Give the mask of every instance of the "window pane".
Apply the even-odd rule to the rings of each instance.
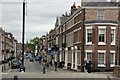
[[[90,60],[92,59],[92,53],[91,52],[87,52],[87,59]]]
[[[98,58],[98,64],[104,64],[104,53],[99,53]]]
[[[92,29],[87,29],[87,42],[92,42]]]
[[[98,29],[100,30],[99,33],[101,34],[105,34],[105,29]]]
[[[105,42],[105,29],[99,29],[99,42]]]
[[[110,64],[114,64],[114,53],[111,53],[110,58]]]
[[[92,30],[90,29],[87,30],[88,33],[92,33]]]
[[[115,38],[114,33],[114,29],[112,29],[111,32],[111,43],[114,42],[114,36]]]
[[[103,20],[104,18],[104,10],[103,9],[99,9],[98,12],[98,20]]]

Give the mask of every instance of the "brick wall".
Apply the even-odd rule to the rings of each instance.
[[[108,20],[118,20],[118,10],[116,9],[106,9],[105,12],[105,19]]]
[[[118,77],[120,78],[120,66],[116,66],[114,69],[113,74]]]
[[[118,20],[118,11],[116,7],[116,9],[112,8],[108,8],[110,9],[105,9],[104,18],[104,20]],[[86,9],[85,12],[85,19],[88,20],[98,20],[98,9],[93,8],[95,9],[90,8],[92,9],[88,8],[90,9]]]
[[[97,20],[97,10],[95,9],[86,9],[85,12],[85,20]]]

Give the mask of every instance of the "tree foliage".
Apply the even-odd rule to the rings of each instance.
[[[36,38],[31,39],[28,41],[27,42],[26,46],[29,50],[30,51],[35,51],[35,46],[39,46],[40,42],[40,38],[38,37],[34,37]]]

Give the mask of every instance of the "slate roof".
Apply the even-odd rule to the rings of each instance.
[[[120,4],[117,2],[82,2],[81,6],[82,4],[82,7],[116,7]]]
[[[81,2],[109,2],[106,0],[81,0]]]

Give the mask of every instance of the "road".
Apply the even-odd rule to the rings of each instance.
[[[40,63],[35,61],[31,62],[30,63],[29,59],[25,59],[24,61],[25,67],[25,72],[43,72],[42,64],[40,64]],[[19,69],[12,69],[8,72],[19,72]],[[48,71],[46,72],[51,71],[50,67],[48,68],[47,66],[46,71]]]

